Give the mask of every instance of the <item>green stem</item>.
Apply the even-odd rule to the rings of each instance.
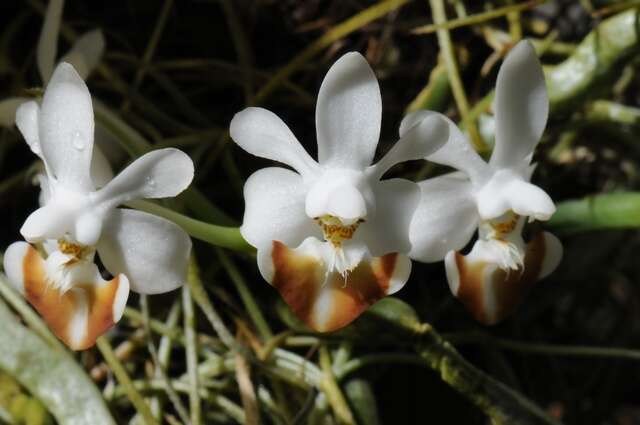
[[[509,350],[532,354],[579,357],[593,357],[626,359],[640,361],[640,350],[634,350],[622,348],[579,346],[566,345],[544,344],[517,341],[493,337],[488,335],[480,334],[452,334],[445,336],[447,340],[456,345],[469,344],[484,344]]]
[[[546,224],[550,227],[566,234],[595,230],[607,229],[634,228],[640,227],[640,192],[617,192],[586,197],[582,199],[565,201],[558,204],[556,212]]]
[[[105,360],[112,370],[119,382],[124,387],[128,397],[138,412],[143,418],[147,425],[155,425],[157,424],[148,405],[134,386],[124,367],[116,356],[109,342],[103,335],[102,337],[98,338],[96,344],[103,356]]]
[[[201,281],[199,269],[197,262],[192,254],[189,265],[188,281],[192,296],[209,321],[215,331],[225,345],[230,349],[234,349],[236,345],[235,339],[227,328],[222,319],[214,307]]]
[[[250,317],[263,340],[267,341],[273,337],[273,334],[254,297],[248,288],[244,278],[233,262],[231,260],[224,251],[218,249],[217,252],[219,259],[236,288]]]
[[[414,28],[411,32],[415,34],[429,34],[437,31],[443,29],[449,30],[461,27],[474,25],[505,16],[511,13],[515,13],[536,7],[536,6],[549,0],[531,0],[519,4],[506,6],[504,7],[458,19],[447,21],[442,23],[426,25]]]
[[[481,138],[474,121],[470,120],[469,115],[470,107],[459,72],[455,52],[453,47],[448,29],[444,28],[437,30],[437,37],[449,75],[449,79],[454,98],[463,122],[469,133],[472,143],[477,151],[484,152],[487,148]],[[446,23],[447,19],[443,0],[429,0],[431,7],[434,22],[438,25]]]
[[[201,425],[201,411],[199,391],[200,386],[197,372],[198,362],[197,353],[198,349],[196,333],[195,329],[196,323],[194,308],[189,285],[184,285],[182,291],[184,328],[186,347],[186,360],[190,391],[189,392],[189,400],[192,425]],[[189,278],[193,275],[189,273]]]
[[[215,246],[231,249],[236,251],[254,253],[255,249],[247,243],[241,235],[238,227],[229,227],[206,223],[186,216],[164,207],[149,201],[138,201],[127,202],[128,206],[168,219],[181,227],[190,235],[195,238],[211,244]]]
[[[305,65],[308,61],[324,49],[337,41],[353,32],[399,8],[410,1],[408,0],[384,0],[362,11],[334,27],[325,33],[319,38],[309,45],[286,65],[279,70],[262,88],[254,97],[249,105],[255,105],[260,104],[284,81],[295,72]]]
[[[335,414],[339,424],[350,425],[355,424],[354,418],[340,387],[337,382],[333,372],[330,356],[326,346],[321,346],[319,351],[320,357],[320,364],[322,369],[323,375],[320,386],[326,395],[329,402]]]

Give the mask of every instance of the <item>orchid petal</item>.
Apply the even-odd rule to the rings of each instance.
[[[468,179],[461,173],[453,173],[418,182],[421,192],[420,202],[413,216],[410,227],[411,247],[409,258],[424,262],[431,262],[442,261],[449,250],[460,250],[469,242],[477,228],[479,219],[475,201],[473,197],[472,186]]]
[[[434,152],[427,156],[427,160],[452,167],[465,172],[474,183],[482,183],[487,177],[490,171],[488,166],[480,156],[476,152],[466,137],[450,119],[443,115],[435,112],[427,111],[417,111],[406,116],[402,121],[400,127],[400,136],[403,137],[420,122],[431,116],[436,116],[445,121],[449,127],[448,138],[447,142]]]
[[[30,98],[22,97],[12,97],[0,101],[0,127],[9,128],[13,126],[16,121],[16,116],[17,110],[22,104],[30,101]]]
[[[265,109],[256,107],[248,107],[234,116],[230,124],[230,134],[232,139],[242,148],[253,155],[280,162],[290,166],[304,176],[313,174],[318,167],[316,162],[311,158],[284,122],[275,114]]]
[[[251,245],[258,247],[269,245],[275,240],[279,241],[288,246],[297,246],[308,236],[322,237],[320,227],[310,218],[305,213],[305,198],[306,188],[301,176],[292,171],[282,168],[273,167],[260,170],[251,175],[244,185],[245,210],[243,222],[240,230],[243,236]]]
[[[114,175],[112,168],[102,150],[96,145],[94,147],[91,165],[91,177],[94,187],[99,188],[104,186],[113,179]]]
[[[109,206],[114,207],[130,200],[145,198],[163,198],[175,196],[187,188],[193,179],[194,173],[193,163],[189,156],[180,150],[172,148],[166,148],[149,152],[138,158],[121,172],[105,186],[96,192],[94,200],[97,203],[105,203]]]
[[[82,261],[71,265],[58,262],[52,263],[60,257],[63,262],[67,260],[59,252],[55,252],[45,261],[33,247],[23,242],[18,242],[9,246],[4,257],[4,267],[10,282],[40,314],[56,336],[73,350],[84,350],[94,345],[97,338],[114,325],[122,316],[129,292],[129,285],[126,276],[120,275],[108,282],[102,279],[95,264]],[[73,274],[77,279],[72,288],[66,291],[59,289],[56,279],[60,273],[49,273],[63,267],[67,274]]]
[[[39,136],[42,155],[49,168],[59,183],[70,189],[85,192],[93,191],[93,186],[90,176],[90,165],[93,151],[94,121],[91,97],[87,87],[71,65],[62,62],[56,69],[45,91],[39,116],[39,123],[40,129]]]
[[[42,158],[42,154],[39,137],[39,107],[36,101],[31,100],[21,104],[17,109],[15,113],[15,123],[33,153]]]
[[[365,243],[369,249],[372,256],[377,257],[393,252],[404,253],[409,252],[411,245],[409,237],[409,231],[411,220],[420,200],[420,192],[418,187],[415,183],[402,179],[390,179],[379,182],[374,189],[374,194],[376,201],[376,208],[375,215],[360,225],[354,236]]]
[[[487,325],[495,324],[501,321],[513,313],[521,303],[535,283],[558,264],[562,247],[554,236],[552,240],[547,233],[539,233],[527,244],[524,259],[524,265],[519,270],[503,270],[495,260],[494,244],[498,241],[489,242],[482,240],[477,241],[470,253],[465,256],[453,251],[447,254],[445,261],[448,282],[452,292],[465,306],[476,320]]]
[[[373,258],[365,259],[346,276],[333,272],[327,274],[326,267],[334,250],[328,243],[310,237],[295,249],[289,249],[282,243],[274,242],[272,246],[259,253],[259,263],[269,263],[261,266],[261,270],[270,270],[267,275],[269,281],[280,293],[295,315],[317,332],[331,332],[348,325],[370,306],[382,298],[401,289],[408,279],[411,268],[411,261],[406,257],[395,253]]]
[[[555,211],[555,205],[549,196],[540,188],[524,180],[510,170],[499,170],[493,176],[489,182],[476,193],[479,215],[486,220],[496,218],[511,210],[522,216],[532,217],[538,220],[548,220]]]
[[[380,133],[382,108],[380,89],[375,75],[364,57],[355,51],[344,55],[330,68],[320,88],[316,108],[316,120],[319,164],[326,166],[348,168],[362,170],[372,163]]]
[[[563,246],[559,239],[554,235],[548,232],[543,232],[544,242],[544,257],[540,272],[539,279],[543,279],[553,272],[557,268],[561,261],[563,256]]]
[[[88,32],[79,37],[71,49],[61,60],[61,62],[68,62],[74,66],[81,78],[86,79],[92,71],[99,63],[104,53],[105,47],[105,40],[101,30],[97,29]]]
[[[57,50],[59,32],[64,4],[64,0],[49,0],[37,47],[37,53],[36,57],[38,67],[43,83],[47,83],[53,72]]]
[[[392,147],[382,159],[371,168],[378,179],[389,169],[394,165],[405,161],[422,159],[426,157],[442,147],[449,140],[449,123],[441,118],[442,116],[436,113],[425,115],[420,113],[420,119],[407,129],[403,129],[403,134],[399,141]]]
[[[115,209],[108,216],[104,226],[104,231],[97,247],[98,253],[107,270],[114,274],[123,273],[129,278],[132,291],[145,294],[154,294],[167,292],[178,288],[186,281],[187,267],[192,245],[189,237],[179,226],[165,219],[143,212],[127,209]]]
[[[33,212],[29,215],[21,227],[20,232],[26,241],[34,243],[41,242],[46,239],[57,239],[63,236],[72,226],[71,224],[72,218],[57,209],[57,205],[48,204]]]
[[[549,101],[542,68],[532,45],[529,41],[521,41],[509,52],[502,65],[497,77],[495,101],[496,133],[496,141],[490,164],[495,167],[513,167],[524,161],[527,156],[531,154],[542,135],[546,124],[549,110]]]

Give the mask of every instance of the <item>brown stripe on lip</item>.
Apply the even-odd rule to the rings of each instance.
[[[272,283],[295,314],[310,327],[319,332],[331,332],[348,325],[370,306],[382,298],[387,294],[397,261],[397,254],[393,253],[360,263],[354,270],[349,273],[346,280],[338,273],[332,272],[325,284],[325,267],[320,259],[310,255],[300,254],[290,249],[280,242],[273,241],[272,258],[274,269],[274,277]]]
[[[23,260],[23,273],[25,298],[40,314],[57,337],[61,339],[71,350],[84,350],[94,345],[97,338],[113,326],[113,306],[120,281],[118,277],[108,282],[90,283],[75,285],[74,289],[63,293],[49,281],[45,268],[45,262],[37,251],[33,247],[29,246]],[[82,318],[85,322],[84,335],[79,336],[73,335],[73,323],[80,307],[79,304],[86,298],[88,302],[88,317]],[[86,297],[81,296],[78,291],[83,291]]]
[[[455,261],[459,275],[459,286],[456,295],[475,319],[480,322],[487,325],[496,324],[515,312],[537,280],[540,274],[545,256],[545,244],[544,233],[540,232],[528,243],[524,259],[524,270],[506,271],[499,268],[494,264],[485,262],[469,262],[466,257],[456,252]],[[491,303],[495,308],[488,305],[487,297],[491,297]]]

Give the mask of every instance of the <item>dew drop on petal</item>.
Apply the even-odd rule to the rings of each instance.
[[[85,144],[82,133],[79,131],[75,131],[72,137],[72,143],[73,147],[79,151],[80,151],[84,150],[85,146]]]

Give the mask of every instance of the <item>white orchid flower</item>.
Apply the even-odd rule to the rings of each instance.
[[[277,167],[259,170],[250,177],[243,188],[246,206],[241,232],[245,239],[258,249],[258,267],[263,277],[276,288],[298,317],[316,331],[331,331],[346,325],[377,300],[402,288],[410,275],[411,263],[405,254],[410,250],[408,231],[410,220],[419,200],[419,189],[415,183],[401,179],[380,180],[387,170],[399,162],[422,158],[441,146],[448,137],[447,124],[437,117],[430,117],[415,123],[381,160],[371,165],[379,138],[382,110],[380,89],[376,77],[364,58],[359,53],[347,53],[330,68],[320,88],[316,108],[318,162],[312,159],[285,124],[273,112],[260,108],[248,108],[235,115],[230,126],[230,135],[238,145],[251,154],[284,163],[295,171]]]
[[[43,85],[47,84],[53,72],[56,62],[61,21],[64,4],[64,0],[50,0],[47,7],[37,47],[36,60],[38,69]],[[105,39],[100,29],[95,29],[81,35],[75,42],[69,51],[59,61],[72,64],[82,79],[86,79],[100,61],[104,53],[105,47]],[[31,100],[26,97],[13,97],[0,101],[0,126],[7,127],[13,126],[17,109],[21,104]]]
[[[537,234],[526,245],[521,234],[526,220],[548,220],[555,211],[555,205],[546,192],[529,182],[534,168],[531,164],[533,152],[544,130],[548,114],[548,98],[542,69],[532,45],[527,41],[522,41],[515,46],[505,59],[497,78],[494,109],[495,113],[495,146],[488,164],[483,160],[456,126],[449,120],[449,140],[443,147],[426,159],[453,167],[461,171],[420,182],[421,201],[412,221],[410,231],[412,246],[410,258],[427,262],[445,260],[448,283],[453,294],[463,302],[477,320],[487,324],[495,323],[512,313],[531,286],[556,268],[562,256],[562,246],[556,237],[546,232]],[[434,114],[425,110],[406,116],[401,125],[400,134],[406,133],[414,123]],[[458,253],[469,241],[478,229],[478,239],[467,256]]]
[[[178,149],[161,149],[144,154],[98,190],[89,170],[93,156],[94,121],[91,96],[84,82],[69,63],[61,63],[56,69],[47,87],[41,105],[32,100],[22,105],[17,110],[16,123],[30,147],[44,162],[46,173],[41,179],[43,205],[28,217],[21,229],[22,236],[30,243],[42,243],[47,256],[45,260],[29,243],[19,242],[10,245],[5,254],[4,267],[11,282],[41,314],[55,333],[73,349],[84,349],[94,344],[94,340],[121,317],[130,289],[147,294],[166,292],[175,289],[183,283],[191,247],[191,240],[180,227],[164,219],[139,211],[117,208],[121,203],[140,198],[163,198],[177,195],[190,184],[194,172],[192,160]],[[103,280],[93,260],[96,252],[107,270],[117,277],[108,282]]]

